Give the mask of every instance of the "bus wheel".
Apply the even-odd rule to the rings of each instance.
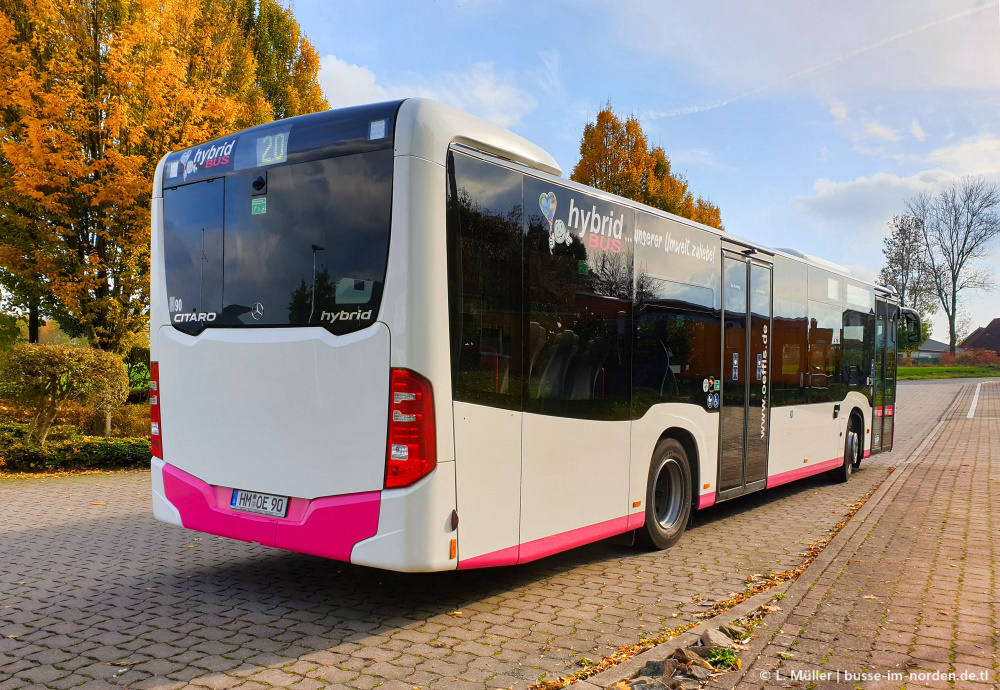
[[[860,464],[859,441],[859,436],[857,429],[856,423],[853,419],[849,424],[845,439],[844,457],[842,466],[830,472],[830,480],[839,483],[846,483],[851,477],[853,468]]]
[[[853,432],[855,436],[855,452],[852,464],[854,470],[857,470],[860,466],[864,457],[862,437],[860,431],[861,424],[856,418],[852,420],[851,428],[848,433],[849,435]]]
[[[645,542],[658,549],[670,548],[679,540],[686,528],[691,512],[692,481],[689,463],[683,446],[675,439],[664,439],[657,445],[652,458],[647,480],[645,530],[639,533]]]

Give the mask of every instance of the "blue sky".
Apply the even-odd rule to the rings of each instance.
[[[821,2],[797,0],[655,2],[651,0],[520,2],[497,0],[418,2],[294,0],[295,14],[322,57],[321,84],[333,107],[410,96],[434,97],[505,126],[551,152],[568,176],[577,159],[582,129],[608,99],[619,113],[636,113],[653,143],[661,145],[695,191],[719,204],[728,231],[773,246],[790,246],[848,266],[858,276],[872,280],[883,263],[881,250],[887,222],[916,191],[936,189],[970,173],[1000,180],[1000,9],[996,0],[906,0]],[[1000,315],[998,293],[965,293],[973,327]],[[981,264],[1000,279],[1000,246],[994,246],[991,257]],[[947,340],[947,326],[940,313],[933,319],[935,339]]]

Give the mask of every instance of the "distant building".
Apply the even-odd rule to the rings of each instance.
[[[927,363],[937,363],[942,355],[950,351],[949,344],[938,341],[929,338],[914,354],[914,360],[918,362]],[[962,347],[956,347],[956,353],[961,351]]]
[[[962,342],[963,349],[983,349],[995,352],[1000,354],[1000,318],[994,318],[987,326],[978,328]]]

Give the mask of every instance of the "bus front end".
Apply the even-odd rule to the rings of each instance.
[[[403,571],[455,569],[455,494],[447,326],[435,322],[428,304],[446,304],[443,237],[424,229],[444,226],[444,204],[423,204],[422,198],[441,198],[445,177],[442,166],[396,152],[396,123],[402,104],[397,102],[319,113],[264,125],[166,156],[157,168],[152,209],[151,331],[153,444],[152,474],[154,513],[159,520],[197,531],[350,562]]]

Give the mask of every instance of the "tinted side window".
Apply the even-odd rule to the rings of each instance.
[[[809,372],[808,357],[808,321],[806,291],[807,279],[806,265],[781,256],[775,256],[773,275],[774,311],[772,331],[772,375],[771,398],[773,407],[804,404],[807,400],[806,391],[809,384],[807,377]]]
[[[524,411],[586,419],[619,420],[629,419],[630,396],[633,272],[632,209],[527,176],[524,181],[525,216],[524,221],[527,288],[525,367],[528,380]]]
[[[843,362],[842,379],[845,386],[850,390],[856,390],[871,398],[871,383],[870,378],[874,376],[874,334],[875,328],[874,305],[874,292],[871,288],[852,281],[846,281],[845,298],[846,306],[843,317]]]
[[[458,153],[449,156],[448,185],[448,226],[450,314],[453,396],[457,400],[517,410],[521,409],[522,380],[521,291],[522,269],[522,174]]]
[[[709,233],[657,216],[637,211],[635,237],[636,293],[635,302],[636,334],[634,346],[633,387],[633,415],[640,418],[652,405],[664,402],[694,403],[708,410],[708,396],[713,393],[704,391],[706,380],[718,381],[720,374],[720,273],[721,252],[719,238]]]
[[[841,380],[841,358],[842,354],[841,329],[843,324],[842,307],[810,300],[808,305],[810,321],[809,334],[809,399],[811,403],[843,400],[846,392],[843,388]]]

